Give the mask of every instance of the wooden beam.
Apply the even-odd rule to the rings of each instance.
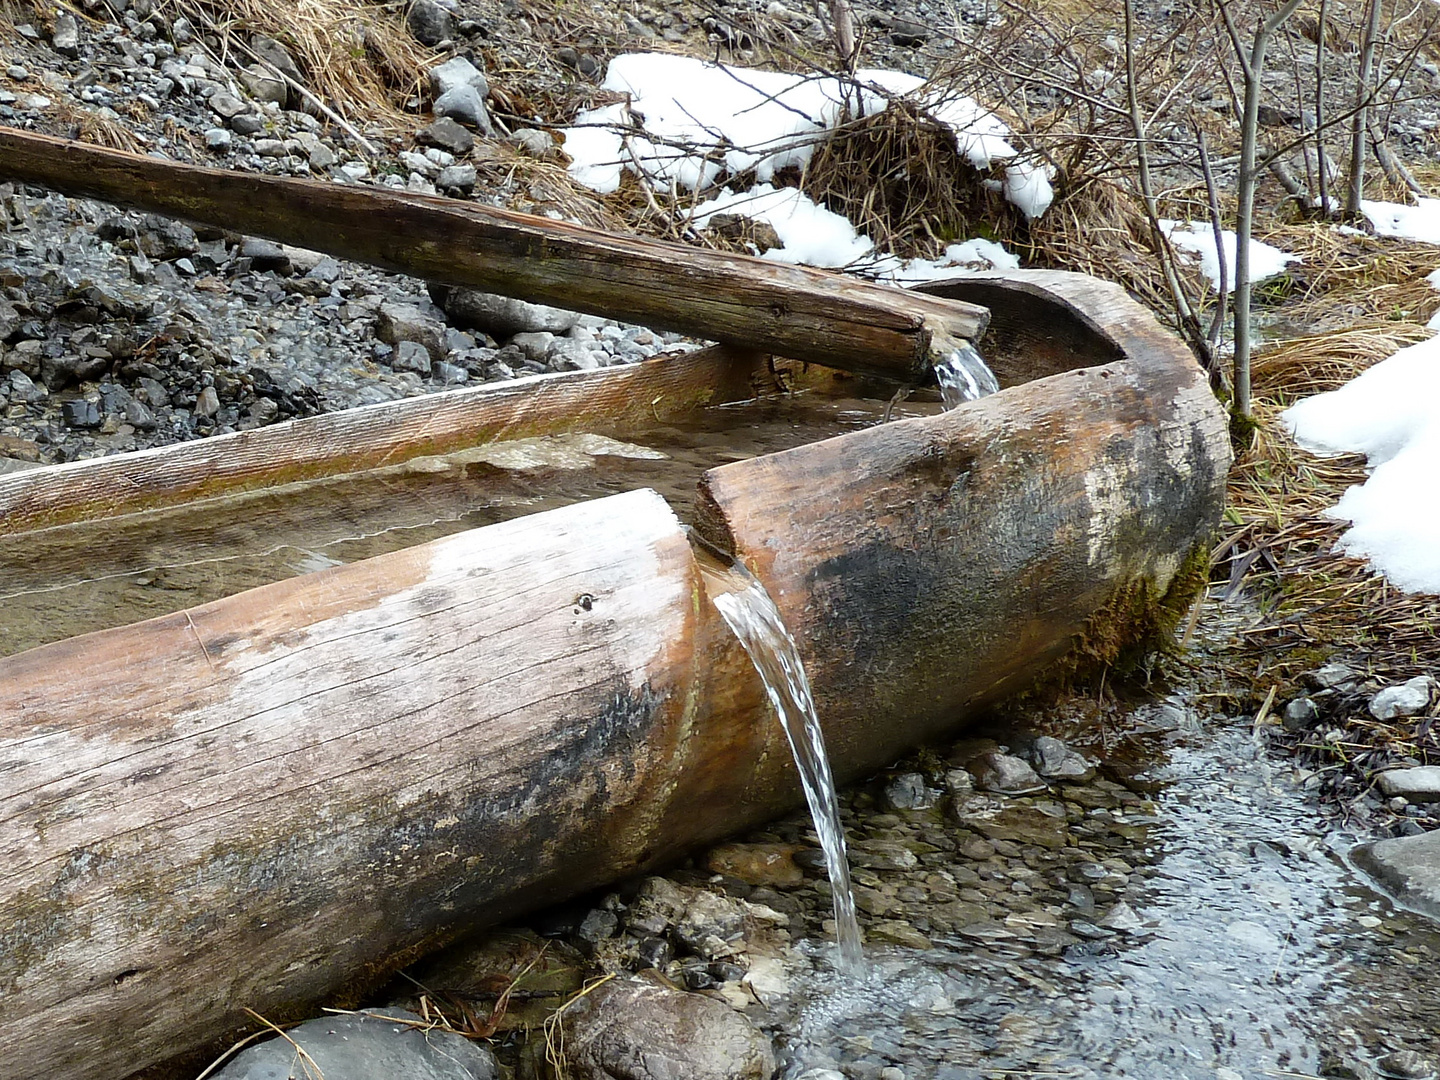
[[[387,189],[275,177],[198,167],[0,127],[0,176],[289,243],[438,282],[471,287],[827,365],[917,382],[959,342],[976,340],[985,328],[987,313],[979,307],[868,283],[833,273],[617,234],[451,199],[396,193]]]

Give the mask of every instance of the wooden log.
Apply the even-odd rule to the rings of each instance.
[[[438,282],[480,289],[824,364],[917,382],[958,343],[979,338],[987,318],[983,308],[860,281],[833,273],[617,234],[456,200],[397,193],[384,189],[256,175],[193,166],[0,127],[0,176],[289,243]]]
[[[356,998],[400,964],[458,934],[651,867],[799,802],[796,775],[754,672],[706,598],[714,578],[701,572],[672,513],[650,492],[636,492],[533,516],[255,590],[160,619],[56,643],[0,660],[0,1028],[7,1036],[0,1078],[117,1076],[223,1040],[249,1007],[279,1022]],[[1070,275],[1026,275],[1016,287],[1029,310],[1094,321],[1119,355],[1108,364],[1041,379],[939,416],[898,422],[710,472],[703,493],[708,533],[732,545],[768,584],[804,652],[837,773],[844,778],[887,764],[902,748],[947,734],[985,704],[1030,683],[1094,631],[1123,638],[1217,523],[1229,450],[1223,415],[1189,354],[1121,293]]]
[[[1190,557],[1203,555],[1222,508],[1230,454],[1226,419],[1190,353],[1118,287],[1076,274],[1033,272],[954,281],[938,287],[984,297],[996,312],[1016,313],[1013,331],[1056,343],[1044,363],[1062,363],[1067,341],[1103,334],[1117,360],[1039,379],[934,418],[897,423],[715,469],[703,479],[702,529],[718,544],[734,552],[766,583],[799,644],[811,676],[837,776],[852,778],[920,742],[941,737],[960,718],[1031,685],[1039,674],[1077,647],[1103,651],[1129,638]]]
[[[447,453],[497,439],[580,430],[619,436],[675,419],[705,405],[748,399],[774,386],[763,357],[753,351],[716,347],[600,370],[529,377],[297,419],[257,429],[121,455],[69,463],[0,476],[0,536],[68,522],[137,512],[216,496],[402,463],[410,458]]]

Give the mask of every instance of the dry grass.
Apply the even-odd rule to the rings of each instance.
[[[306,87],[344,118],[351,120],[362,118],[390,131],[414,127],[414,117],[405,117],[401,110],[406,99],[422,92],[423,73],[435,57],[409,34],[400,12],[374,5],[358,4],[351,0],[167,0],[166,13],[173,18],[184,14],[196,27],[218,39],[220,57],[231,67],[245,67],[255,61],[248,47],[251,34],[258,32],[279,40],[289,49],[305,77]]]

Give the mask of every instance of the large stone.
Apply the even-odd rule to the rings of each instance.
[[[465,58],[457,56],[431,69],[429,73],[432,91],[437,98],[460,86],[473,86],[482,98],[488,96],[489,90],[488,82],[484,74]]]
[[[1424,675],[1413,678],[1400,685],[1387,687],[1376,693],[1369,703],[1369,710],[1376,719],[1383,721],[1420,715],[1427,707],[1436,681],[1431,676]]]
[[[435,0],[414,0],[406,16],[407,26],[414,37],[423,44],[434,47],[454,34],[452,15]]]
[[[417,133],[416,140],[420,144],[437,148],[458,156],[462,156],[469,153],[475,145],[475,139],[473,134],[457,122],[447,117],[442,117]]]
[[[419,308],[413,305],[394,303],[386,303],[379,306],[376,335],[383,342],[395,346],[404,341],[420,343],[429,352],[431,359],[443,359],[446,355],[444,340],[445,327],[439,320],[429,317]]]
[[[726,1004],[705,996],[677,991],[649,982],[612,980],[573,1002],[561,1015],[569,1077],[581,1080],[768,1080],[776,1066],[769,1041],[747,1018]]]
[[[493,134],[493,126],[484,102],[484,98],[475,86],[463,85],[452,88],[434,101],[433,110],[437,117],[449,118],[468,127],[473,128],[486,136]]]
[[[967,763],[967,768],[975,778],[977,785],[984,790],[1006,794],[1026,794],[1044,790],[1045,786],[1033,769],[1023,759],[996,751],[992,751],[979,755]]]
[[[1430,766],[1389,770],[1380,774],[1377,779],[1381,791],[1388,797],[1401,796],[1413,802],[1440,801],[1440,767]]]
[[[508,338],[518,333],[543,331],[557,334],[567,332],[581,318],[578,313],[544,305],[534,304],[472,289],[431,285],[430,295],[456,325],[482,330],[497,338]]]
[[[1440,918],[1440,831],[1432,831],[1421,835],[1361,844],[1352,851],[1352,858],[1356,865],[1373,877],[1399,901],[1430,916]]]
[[[375,1009],[362,1014],[331,1015],[289,1029],[284,1035],[245,1049],[214,1075],[215,1080],[305,1080],[320,1075],[332,1080],[493,1080],[498,1075],[494,1059],[488,1050],[458,1034],[434,1028],[415,1014],[396,1009]]]
[[[1040,736],[1033,741],[1032,756],[1036,771],[1043,777],[1083,782],[1094,778],[1096,770],[1086,758],[1068,747],[1060,740],[1050,736]]]
[[[52,40],[52,44],[55,50],[70,59],[76,59],[79,55],[79,44],[78,25],[76,19],[68,12],[62,11],[56,15]]]
[[[796,888],[805,881],[802,869],[793,861],[797,846],[792,844],[764,843],[746,844],[735,843],[719,845],[710,852],[706,865],[709,870],[735,878],[753,885],[767,885],[782,888]]]

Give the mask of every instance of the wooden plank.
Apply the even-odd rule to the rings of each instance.
[[[747,399],[773,385],[761,355],[718,346],[615,368],[529,377],[292,420],[262,428],[126,454],[63,464],[0,476],[0,535],[83,519],[109,516],[279,484],[396,464],[421,455],[446,453],[496,439],[579,430],[620,435],[664,422],[708,404]]]
[[[398,193],[381,188],[265,176],[191,166],[0,127],[0,176],[290,243],[443,283],[472,287],[777,354],[914,382],[923,378],[933,360],[982,335],[988,315],[980,307],[867,283],[833,273],[617,234],[455,200]]]

